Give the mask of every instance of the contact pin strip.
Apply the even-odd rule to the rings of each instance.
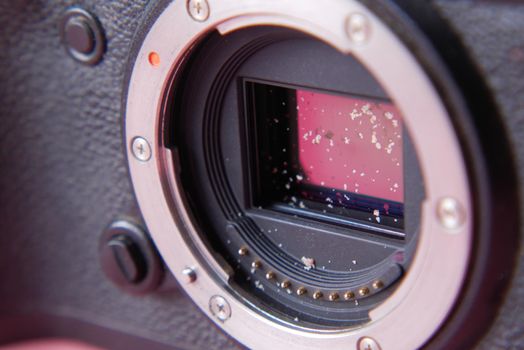
[[[376,292],[384,288],[384,282],[381,280],[376,280],[366,285],[356,288],[356,294],[353,290],[345,291],[326,291],[316,290],[310,294],[308,294],[308,289],[304,286],[299,286],[294,289],[290,279],[282,279],[279,283],[278,280],[277,273],[269,269],[263,273],[267,281],[276,281],[277,286],[282,289],[292,290],[290,294],[295,293],[298,297],[303,297],[308,295],[314,300],[327,300],[331,302],[344,301],[351,301],[367,297],[373,294],[372,291]],[[256,270],[262,270],[263,265],[260,259],[253,259],[250,265],[254,274]],[[238,251],[238,255],[242,257],[249,255],[249,250],[245,247],[241,247]]]

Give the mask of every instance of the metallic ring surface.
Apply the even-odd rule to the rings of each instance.
[[[240,2],[235,0],[209,0],[212,11],[205,22],[194,21],[187,13],[184,1],[174,1],[161,14],[148,33],[137,56],[130,81],[126,109],[126,141],[128,145],[138,135],[150,141],[152,154],[150,161],[142,162],[134,158],[128,149],[129,166],[137,199],[150,233],[169,268],[200,309],[228,333],[250,348],[263,348],[268,344],[275,344],[275,348],[314,349],[320,348],[343,349],[356,347],[362,337],[374,338],[384,349],[412,349],[420,347],[436,332],[451,310],[462,287],[469,259],[473,232],[472,206],[467,173],[458,139],[446,110],[430,80],[409,50],[379,18],[356,0],[252,0]],[[228,285],[228,274],[206,249],[198,234],[190,213],[186,210],[171,151],[163,145],[162,134],[165,94],[171,79],[177,72],[191,48],[211,30],[217,30],[223,34],[253,25],[268,25],[283,26],[304,32],[325,42],[341,52],[355,56],[376,78],[402,113],[418,154],[426,191],[426,200],[422,203],[420,236],[416,253],[411,266],[393,295],[370,313],[371,321],[362,327],[327,331],[288,324],[238,297]],[[459,202],[466,216],[451,236],[439,222],[435,209],[442,198],[451,197]],[[347,18],[356,13],[366,17],[372,33],[364,42],[356,43],[347,36]],[[226,322],[217,322],[209,308],[209,301],[215,294],[227,297],[232,317]],[[182,272],[188,266],[195,266],[200,276],[192,284],[182,283],[186,278]],[[162,63],[155,68],[148,63],[148,54],[153,51],[160,55]],[[189,248],[188,238],[197,249]],[[410,336],[398,337],[402,333]]]

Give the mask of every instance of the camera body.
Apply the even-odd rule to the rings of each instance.
[[[239,343],[214,326],[190,300],[163,263],[158,262],[157,274],[149,289],[117,288],[107,279],[101,246],[109,225],[116,220],[125,220],[145,229],[128,171],[128,143],[125,137],[129,83],[142,43],[157,19],[172,2],[116,1],[43,3],[28,0],[4,2],[1,6],[0,104],[1,132],[0,221],[2,225],[0,240],[3,253],[0,257],[0,341],[7,342],[35,337],[73,337],[111,348],[163,349],[178,348],[237,348]],[[470,175],[479,169],[478,157],[485,168],[473,182],[488,193],[474,198],[490,199],[489,203],[478,203],[477,216],[489,211],[489,219],[481,224],[498,235],[478,236],[460,297],[441,328],[425,346],[429,348],[517,348],[524,346],[523,327],[524,288],[523,235],[521,226],[523,170],[521,126],[524,115],[523,77],[524,73],[523,5],[512,1],[384,1],[361,1],[388,25],[416,54],[444,101],[457,109],[466,108],[472,119],[459,128],[458,135],[468,140],[468,132],[474,129],[481,145],[469,146]],[[85,64],[69,54],[60,31],[64,15],[72,5],[82,7],[96,17],[105,37],[103,54],[99,62]],[[403,15],[407,24],[400,24],[392,13]],[[497,249],[491,251],[486,247],[497,241]],[[397,334],[401,339],[411,334]]]

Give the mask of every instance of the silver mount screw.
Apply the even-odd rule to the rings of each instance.
[[[188,0],[187,5],[187,10],[190,16],[196,21],[202,22],[208,19],[210,13],[210,9],[209,4],[207,0]]]
[[[369,39],[371,35],[371,25],[368,19],[362,14],[358,13],[354,13],[349,16],[347,20],[346,27],[346,32],[351,41],[356,44],[362,44],[366,43]]]
[[[132,142],[131,146],[131,150],[134,157],[138,160],[144,162],[148,161],[151,157],[152,152],[151,149],[150,145],[146,139],[142,137],[135,137]]]
[[[189,284],[195,282],[197,278],[197,275],[194,269],[190,267],[187,267],[182,270],[182,274],[184,275],[185,281],[185,282]]]
[[[369,337],[363,337],[358,341],[357,350],[381,350],[381,349],[378,343],[373,339]]]
[[[466,214],[463,208],[459,202],[455,198],[447,197],[440,200],[437,205],[437,216],[439,220],[441,225],[445,228],[449,230],[455,230],[459,228],[464,223]]]
[[[231,316],[231,308],[229,304],[223,297],[216,295],[212,297],[211,298],[209,302],[209,307],[211,312],[216,318],[222,322],[224,322],[230,318]]]

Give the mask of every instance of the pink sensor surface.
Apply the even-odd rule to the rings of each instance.
[[[403,203],[403,139],[401,114],[391,103],[306,91],[297,89],[296,94],[297,101],[299,161],[305,176],[304,183],[341,190]]]

